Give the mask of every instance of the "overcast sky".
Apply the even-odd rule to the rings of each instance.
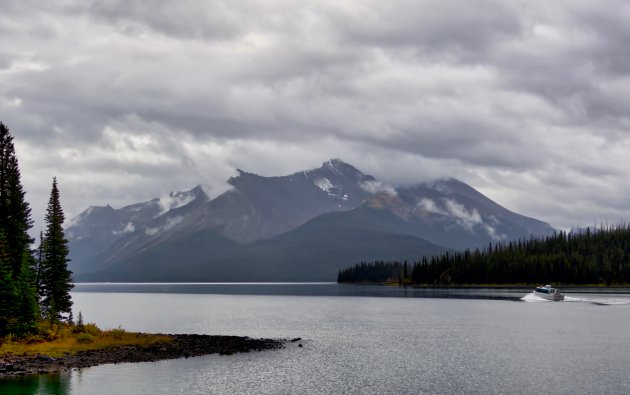
[[[441,177],[454,177],[468,183],[507,208],[562,228],[630,218],[630,4],[627,0],[599,2],[574,0],[534,1],[453,0],[367,1],[240,1],[145,1],[139,0],[77,1],[0,0],[0,119],[9,126],[15,138],[24,184],[37,222],[41,223],[53,175],[58,177],[66,216],[70,218],[89,206],[110,204],[115,208],[202,183],[210,187],[213,197],[227,189],[225,182],[238,168],[264,175],[281,175],[318,166],[326,160],[337,157],[382,180],[395,185],[415,183]]]

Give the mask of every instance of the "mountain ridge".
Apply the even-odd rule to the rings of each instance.
[[[109,206],[89,208],[74,219],[66,230],[71,244],[71,264],[77,279],[124,279],[124,273],[141,280],[143,271],[154,271],[159,265],[161,272],[152,276],[162,281],[178,278],[177,264],[168,260],[186,259],[186,270],[203,275],[204,281],[256,279],[311,280],[334,279],[337,270],[360,259],[418,258],[422,254],[431,255],[454,249],[470,248],[508,239],[551,234],[554,230],[548,224],[513,212],[494,202],[468,185],[453,178],[395,188],[383,183],[338,159],[330,159],[317,168],[282,176],[265,177],[239,170],[238,175],[227,180],[232,188],[211,200],[200,186],[184,191],[172,192],[162,197],[116,209]]]

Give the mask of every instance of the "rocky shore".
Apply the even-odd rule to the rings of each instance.
[[[161,343],[145,347],[137,346],[118,346],[109,348],[79,352],[75,354],[56,358],[43,355],[10,355],[0,356],[0,379],[15,376],[53,373],[73,369],[113,363],[123,363],[148,362],[169,359],[185,358],[210,354],[230,355],[235,353],[276,349],[283,348],[283,341],[270,339],[254,339],[247,337],[180,334],[182,335],[166,335],[173,338],[171,342]]]

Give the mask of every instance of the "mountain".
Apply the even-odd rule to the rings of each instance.
[[[127,206],[117,210],[108,205],[104,207],[90,207],[69,222],[66,228],[65,232],[70,244],[70,269],[77,272],[96,269],[97,265],[105,256],[112,260],[122,255],[146,248],[163,240],[166,233],[176,233],[184,217],[194,217],[194,213],[202,205],[209,199],[200,186],[190,190],[173,192],[165,196],[148,201]]]
[[[440,245],[455,249],[461,249],[485,246],[491,242],[507,241],[532,236],[538,237],[551,235],[555,231],[547,223],[515,213],[501,206],[468,185],[458,180],[450,178],[433,182],[398,188],[395,194],[378,194],[369,198],[365,205],[371,207],[389,210],[407,222],[406,232]]]
[[[315,217],[325,213],[352,209],[361,204],[370,194],[362,185],[374,181],[374,177],[364,174],[352,166],[336,158],[322,164],[320,168],[280,177],[264,177],[238,170],[239,175],[228,180],[232,188],[211,201],[199,186],[189,191],[173,192],[166,196],[116,210],[110,207],[91,207],[72,220],[66,231],[71,247],[71,269],[77,274],[86,271],[93,271],[121,261],[126,261],[145,250],[149,250],[170,240],[175,240],[202,232],[214,233],[240,243],[246,243],[275,236],[294,229]]]
[[[320,168],[280,177],[265,177],[238,170],[239,175],[227,180],[233,188],[212,200],[198,187],[116,210],[109,206],[90,208],[73,220],[66,231],[70,244],[72,267],[77,281],[301,281],[334,280],[338,269],[358,262],[379,259],[417,259],[423,255],[435,255],[451,249],[484,246],[491,242],[551,234],[554,230],[546,223],[511,212],[459,180],[450,179],[396,188],[386,186],[347,163],[336,159],[325,162]]]
[[[402,220],[387,211],[362,207],[348,212],[337,212],[321,215],[290,232],[268,239],[242,245],[215,233],[203,232],[172,240],[153,249],[145,250],[127,260],[119,261],[115,266],[105,267],[97,272],[81,275],[82,281],[94,281],[106,279],[110,281],[180,281],[185,282],[209,280],[216,281],[333,281],[339,269],[355,262],[372,261],[376,258],[385,260],[416,259],[425,255],[435,255],[445,252],[446,248],[431,243],[414,236],[396,233]]]
[[[354,167],[336,158],[324,163],[320,168],[280,177],[264,177],[238,170],[239,176],[231,178],[227,181],[233,188],[210,203],[207,208],[206,217],[225,227],[222,233],[229,238],[241,242],[246,242],[267,238],[284,233],[323,213],[353,209],[361,204],[370,193],[361,187],[366,183],[374,181],[373,177],[362,173]]]

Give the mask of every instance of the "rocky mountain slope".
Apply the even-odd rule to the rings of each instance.
[[[139,281],[294,281],[334,280],[338,269],[362,260],[387,259],[417,259],[421,256],[436,254],[446,250],[482,246],[492,242],[550,234],[554,230],[546,223],[511,212],[462,182],[452,179],[396,188],[385,185],[348,164],[337,159],[325,162],[320,168],[280,177],[264,177],[241,171],[228,181],[233,188],[212,200],[198,187],[116,210],[109,206],[91,207],[74,219],[66,230],[71,249],[71,265],[76,280]]]

